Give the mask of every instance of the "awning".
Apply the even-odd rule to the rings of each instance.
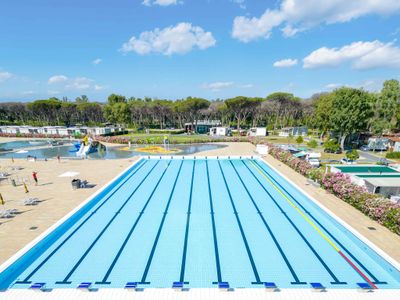
[[[400,187],[400,178],[386,178],[388,177],[383,178],[377,177],[373,177],[375,178],[367,178],[369,179],[364,178],[365,181],[376,187]]]

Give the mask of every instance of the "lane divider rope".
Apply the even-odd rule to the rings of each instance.
[[[252,161],[250,161],[251,165],[266,179],[271,186],[275,188],[275,189],[293,208],[305,219],[320,235],[324,239],[344,258],[356,272],[364,278],[374,289],[378,289],[378,287],[364,274],[352,263],[350,259],[346,257],[344,253],[321,231],[298,207],[272,182],[256,164]]]

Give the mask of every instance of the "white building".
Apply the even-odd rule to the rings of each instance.
[[[331,165],[331,172],[336,173],[340,172],[349,175],[351,180],[353,183],[366,188],[368,192],[375,194],[380,194],[386,197],[400,195],[400,172],[393,168],[385,166],[373,165]]]
[[[212,136],[228,136],[232,135],[231,129],[228,127],[212,127],[211,129],[210,127],[209,134]]]
[[[249,136],[265,136],[267,135],[267,131],[265,127],[253,127],[255,128],[250,128],[247,134]]]
[[[308,127],[306,126],[300,126],[298,127],[290,127],[282,128],[279,134],[279,136],[283,137],[294,136],[304,136],[308,135]]]

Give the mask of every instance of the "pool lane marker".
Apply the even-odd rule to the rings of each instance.
[[[163,174],[157,183],[152,192],[149,196],[143,207],[127,235],[118,252],[114,258],[106,273],[101,281],[97,281],[96,284],[111,284],[111,282],[107,281],[116,264],[119,259],[125,248],[125,247],[129,241],[131,236],[136,228],[137,224],[138,224],[154,194],[164,175],[168,167],[171,162],[171,159],[170,161],[166,167]]]
[[[146,281],[146,280],[154,255],[163,227],[168,211],[176,186],[182,167],[184,160],[182,160],[177,174],[171,191],[168,200],[167,204],[164,211],[162,219],[160,223],[159,228],[150,253],[141,281],[137,283],[144,284],[149,284],[151,283]],[[171,159],[170,162],[172,161]]]
[[[304,235],[295,224],[287,215],[287,214],[278,203],[266,188],[257,177],[250,169],[244,161],[242,161],[243,164],[248,170],[253,177],[258,183],[261,187],[268,195],[270,199],[271,199],[281,212],[282,214],[291,225],[301,238],[306,244],[318,260],[329,274],[332,278],[334,281],[330,283],[332,284],[348,284],[345,282],[340,281],[329,267],[318,253]]]
[[[120,184],[115,186],[116,188],[94,211],[90,213],[90,215],[86,217],[86,219],[67,236],[45,259],[22,281],[16,281],[16,284],[30,284],[31,282],[29,279],[55,254],[82,226],[93,216],[93,214],[97,212],[103,205],[107,203],[110,198],[129,180],[149,161],[147,160],[142,160],[140,165],[136,168],[132,174],[128,175],[126,179],[121,183]]]
[[[291,200],[272,182],[256,164],[252,161],[249,162],[253,165],[253,166],[270,184],[290,205],[294,208],[319,234],[326,241],[348,262],[353,269],[371,285],[374,289],[378,289],[378,287],[349,260],[346,256],[328,237],[309,219]]]
[[[183,282],[184,284],[188,284],[189,282],[184,282],[185,272],[186,262],[187,250],[189,233],[190,223],[191,212],[192,200],[193,193],[194,179],[195,172],[196,160],[194,160],[193,163],[191,182],[190,190],[188,207],[187,212],[187,216],[185,233],[184,242],[183,252],[182,256],[181,269],[179,282]]]
[[[341,248],[345,250],[358,265],[369,275],[374,280],[373,283],[376,284],[387,284],[387,282],[383,281],[381,281],[374,276],[371,272],[371,271],[366,268],[349,250],[330,232],[298,201],[275,179],[270,175],[267,172],[257,161],[255,163],[280,187],[283,191],[301,207],[324,231],[328,233],[328,234]]]
[[[295,281],[290,283],[295,284],[306,284],[306,282],[302,282],[298,277],[287,257],[285,253],[281,247],[273,232],[268,223],[265,219],[262,213],[259,208],[250,192],[244,182],[232,161],[230,159],[230,163],[247,193],[250,199],[258,214],[269,233],[277,248],[292,275]]]
[[[260,277],[256,266],[254,260],[252,253],[242,226],[239,216],[238,212],[235,205],[228,185],[226,179],[224,172],[221,165],[220,161],[218,159],[218,163],[220,171],[222,175],[225,186],[228,193],[229,198],[239,229],[245,246],[248,257],[250,261],[251,265],[256,281],[251,283],[254,284],[263,284],[263,283],[260,279]]]
[[[208,191],[210,210],[212,225],[213,239],[214,245],[214,249],[216,264],[217,278],[218,282],[213,282],[213,284],[218,284],[218,283],[223,281],[222,279],[222,275],[221,271],[219,254],[217,237],[215,221],[215,216],[214,218],[215,213],[213,207],[213,201],[211,189],[210,178],[209,173],[208,160],[206,160],[206,171],[207,175]]]
[[[90,252],[93,247],[95,246],[102,236],[107,230],[112,223],[121,212],[126,205],[132,198],[132,197],[136,192],[142,184],[148,177],[158,163],[153,166],[153,167],[146,175],[139,184],[129,196],[121,206],[118,210],[104,227],[91,244],[86,250],[79,260],[77,261],[70,271],[62,281],[57,281],[56,284],[71,284],[70,278],[83,261]],[[160,181],[162,179],[167,169],[166,167],[159,180]]]

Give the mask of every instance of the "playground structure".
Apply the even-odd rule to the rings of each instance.
[[[99,142],[92,139],[91,137],[85,136],[81,142],[80,144],[75,144],[75,150],[71,151],[76,151],[76,155],[79,157],[84,157],[91,153],[94,153],[99,151],[100,150],[105,150],[105,146]],[[79,150],[78,148],[79,145]]]

